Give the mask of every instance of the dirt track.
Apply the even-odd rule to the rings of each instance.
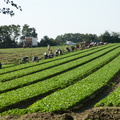
[[[7,115],[5,116],[0,117],[0,120],[87,120],[89,119],[94,120],[98,119],[96,120],[120,120],[120,108],[104,108],[100,107],[102,108],[93,108],[89,110],[87,110],[81,113],[77,113],[73,112],[60,114],[48,113],[35,113],[29,114],[18,116]]]

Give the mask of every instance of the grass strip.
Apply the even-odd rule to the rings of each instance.
[[[96,107],[107,106],[120,107],[120,88],[119,86],[116,90],[106,97],[100,101],[96,104],[95,105]]]

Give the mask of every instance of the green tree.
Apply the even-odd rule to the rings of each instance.
[[[100,41],[103,42],[108,42],[108,43],[112,41],[112,37],[110,33],[107,31],[104,32],[104,33],[99,36]]]
[[[54,39],[47,37],[49,36],[44,36],[41,40],[39,44],[39,46],[47,46],[47,44],[51,44],[49,45],[54,46],[58,44]]]
[[[120,43],[120,33],[118,33],[114,32],[110,33],[107,31],[104,32],[104,33],[99,36],[100,41],[110,43]]]
[[[87,34],[73,33],[75,34],[71,33],[67,33],[67,34],[57,36],[55,40],[57,42],[59,43],[57,44],[65,44],[67,40],[68,41],[71,41],[75,43],[84,42],[82,41],[87,42],[94,41],[98,41],[98,38],[96,34]]]
[[[37,35],[36,30],[34,27],[30,28],[30,26],[26,24],[22,27],[22,34],[21,38],[22,40],[26,38],[24,37],[36,37],[37,39]]]
[[[18,25],[8,25],[10,26],[4,25],[6,26],[0,26],[0,48],[8,48],[17,47],[18,38],[20,35],[20,26]]]
[[[112,32],[111,35],[112,38],[110,42],[113,43],[120,43],[120,33]]]

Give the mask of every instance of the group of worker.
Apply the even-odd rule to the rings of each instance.
[[[59,48],[53,53],[51,49],[50,48],[50,44],[47,44],[48,50],[48,54],[46,51],[43,56],[44,57],[38,58],[38,56],[33,56],[32,59],[33,62],[38,62],[42,59],[54,58],[52,57],[57,56],[58,56],[63,54],[62,50]],[[70,52],[75,50],[76,49],[80,49],[78,48],[83,49],[89,48],[96,45],[95,43],[88,43],[90,44],[84,43],[80,43],[82,44],[77,44],[74,46],[75,45],[71,45],[69,49],[68,45],[66,48],[66,52]],[[29,57],[27,56],[25,57],[23,57],[21,61],[21,63],[24,63],[29,62]],[[0,69],[2,69],[2,63],[0,63]],[[102,45],[101,43],[100,45]]]
[[[56,53],[51,52],[53,51],[49,49],[49,53],[45,52],[42,58],[39,59],[38,56],[34,56],[32,59],[33,62],[37,62],[41,59],[45,59],[52,58],[55,56],[62,55],[62,51],[59,47],[59,49],[54,52]],[[29,61],[29,57],[27,56],[22,58],[22,63],[25,63]]]
[[[27,56],[25,57],[23,57],[21,61],[22,61],[22,63],[30,62],[29,61],[29,57]],[[33,62],[38,61],[39,61],[38,56],[34,56],[32,59]]]
[[[45,52],[42,58],[38,58],[38,56],[33,56],[32,59],[33,62],[39,62],[39,60],[44,59],[53,58],[54,56],[58,56],[63,54],[62,50],[59,48],[53,53],[51,49],[50,50],[50,46],[48,43],[48,52],[49,53]],[[29,62],[29,58],[30,57],[26,56],[21,59],[21,63],[25,63]],[[66,50],[67,52],[74,51],[75,47],[76,46],[72,46],[69,48],[70,47],[66,47]],[[2,63],[0,63],[0,69],[2,69]]]
[[[63,54],[61,49],[59,48],[53,53],[51,49],[48,49],[48,52],[50,53],[45,52],[44,55],[43,59],[44,57],[44,59],[53,58],[55,56],[62,55]]]

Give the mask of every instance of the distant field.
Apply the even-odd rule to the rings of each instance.
[[[39,57],[40,58],[43,56],[44,52],[48,52],[47,47],[37,47],[35,48],[14,48],[0,49],[0,62],[3,64],[13,63],[21,60],[23,57],[28,56],[29,58],[30,61],[34,55],[35,57],[35,55]],[[59,48],[61,48],[64,52],[66,47],[67,46],[51,46],[52,51],[54,52]]]

